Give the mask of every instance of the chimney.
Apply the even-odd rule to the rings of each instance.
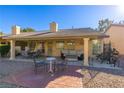
[[[12,29],[12,35],[15,35],[20,34],[20,30],[21,32],[20,27],[21,26],[13,26]]]
[[[50,22],[50,31],[53,32],[57,32],[58,30],[58,24],[56,22],[52,22],[51,24]]]

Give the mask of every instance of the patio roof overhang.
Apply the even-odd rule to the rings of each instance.
[[[49,40],[62,39],[66,40],[67,39],[80,39],[85,38],[96,39],[100,39],[107,38],[110,36],[103,34],[99,34],[95,35],[80,35],[74,36],[74,35],[60,36],[62,35],[58,36],[49,36],[51,35],[47,36],[42,35],[44,36],[22,36],[24,37],[20,36],[16,36],[18,35],[13,36],[5,37],[2,39],[16,40]]]

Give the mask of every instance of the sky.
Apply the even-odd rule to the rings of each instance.
[[[21,27],[21,28],[25,28],[30,27],[38,31],[44,30],[48,30],[49,28],[49,23],[54,21],[54,22],[58,23],[59,29],[65,29],[72,28],[72,26],[75,28],[81,28],[86,27],[97,28],[98,26],[98,22],[99,20],[108,18],[108,19],[116,21],[122,20],[124,19],[123,14],[119,10],[117,6],[110,6],[104,5],[106,6],[94,5],[74,5],[66,6],[68,5],[63,6],[57,5],[36,5],[8,5],[10,6],[4,5],[0,5],[0,31],[4,32],[5,33],[11,33],[11,28],[13,25],[17,25]]]

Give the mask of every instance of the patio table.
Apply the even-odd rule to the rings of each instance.
[[[52,66],[53,62],[57,59],[54,57],[47,57],[46,59],[49,63],[49,72],[52,73],[53,73],[53,67]]]

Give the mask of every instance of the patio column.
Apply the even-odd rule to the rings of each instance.
[[[15,58],[15,40],[11,40],[10,42],[11,46],[10,53],[10,60],[14,60]]]
[[[89,51],[89,38],[85,38],[83,39],[84,41],[84,66],[88,66],[89,64],[88,63]]]
[[[53,42],[52,46],[53,44],[52,49],[52,56],[57,56],[57,52],[56,45],[56,41],[53,41]]]
[[[45,48],[44,46],[45,50],[45,56],[49,55],[48,54],[48,42],[45,42],[44,44]]]

